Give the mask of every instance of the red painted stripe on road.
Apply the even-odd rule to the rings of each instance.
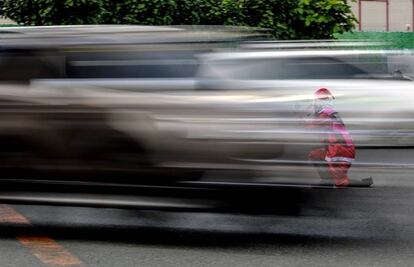
[[[21,236],[17,238],[21,244],[30,249],[35,256],[42,262],[47,265],[52,266],[84,266],[82,262],[54,240],[46,236]]]
[[[34,256],[38,258],[42,263],[48,266],[62,266],[83,267],[85,266],[78,258],[73,255],[62,246],[58,244],[55,240],[47,236],[34,236],[26,235],[16,237],[19,242],[24,246],[29,249],[30,249]],[[18,224],[31,225],[31,222],[25,217],[10,206],[4,204],[0,204],[0,223],[7,223]]]
[[[17,212],[11,207],[9,205],[1,204],[0,205],[0,223],[4,223],[23,224],[30,224],[30,221],[22,215]]]

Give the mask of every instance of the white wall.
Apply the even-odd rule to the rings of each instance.
[[[386,31],[386,2],[368,1],[362,1],[361,5],[362,7],[362,31]],[[411,25],[410,26],[410,31],[414,30],[413,29],[412,20],[412,0],[389,0],[389,31],[407,31],[407,24]],[[358,18],[358,2],[350,2],[351,8],[357,18]]]
[[[392,0],[389,7],[390,13],[390,31],[406,31],[406,25],[410,23],[410,28],[412,32],[412,28],[413,30],[411,23],[412,25],[412,1],[410,0]]]

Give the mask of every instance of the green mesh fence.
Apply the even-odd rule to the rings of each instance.
[[[414,49],[414,32],[351,32],[338,35],[334,36],[339,39],[348,40],[356,40],[354,39],[363,40],[384,42],[383,48],[404,49]]]

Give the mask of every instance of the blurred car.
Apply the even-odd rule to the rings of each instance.
[[[141,196],[190,195],[192,200],[206,195],[210,198],[226,195],[229,187],[265,187],[300,180],[302,184],[311,182],[316,176],[311,162],[307,160],[307,154],[313,148],[320,146],[320,133],[305,128],[303,118],[309,111],[314,91],[321,87],[327,87],[335,94],[337,107],[359,148],[406,147],[414,145],[411,100],[413,96],[412,81],[389,73],[386,54],[372,50],[307,49],[274,51],[246,50],[227,52],[211,52],[215,49],[223,47],[223,39],[219,39],[212,48],[210,41],[191,42],[191,34],[206,36],[204,33],[167,29],[140,35],[94,34],[89,32],[79,39],[62,34],[60,43],[54,44],[58,55],[64,55],[61,76],[28,76],[23,84],[12,85],[9,79],[0,88],[1,109],[0,118],[0,167],[3,173],[1,199],[9,201],[36,201],[40,203],[52,203],[88,205],[102,205],[197,208],[196,204],[184,203],[169,199],[155,204],[142,199],[124,199],[126,195]],[[30,36],[51,51],[44,38],[34,35],[43,33],[34,29]],[[385,162],[368,163],[360,159],[353,165],[364,167],[374,164],[380,165]],[[86,191],[95,193],[93,197],[67,195]],[[106,193],[98,202],[96,192]],[[77,29],[74,36],[83,36]],[[116,193],[116,197],[102,200]],[[16,188],[27,191],[16,193]],[[32,191],[43,192],[36,196]],[[88,45],[79,45],[80,40]]]
[[[265,34],[245,28],[210,26],[168,26],[108,25],[86,25],[84,26],[48,26],[4,27],[0,31],[0,81],[18,83],[27,83],[31,80],[40,78],[55,79],[65,78],[72,79],[83,79],[162,78],[183,78],[194,77],[196,68],[198,64],[197,54],[209,52],[216,47],[235,47],[240,41],[261,38]]]
[[[407,109],[408,105],[400,106],[411,94],[412,83],[411,79],[400,72],[390,69],[388,59],[396,52],[390,53],[372,50],[324,50],[247,51],[236,53],[216,53],[207,59],[208,64],[202,64],[200,82],[202,87],[209,87],[224,90],[241,90],[248,93],[250,90],[267,92],[272,91],[291,97],[287,102],[293,102],[298,112],[306,112],[306,97],[308,106],[313,101],[312,92],[321,87],[330,88],[337,97],[335,106],[345,120],[357,145],[361,147],[375,147],[412,146],[413,142],[411,132],[412,126],[410,122],[405,121],[398,124],[395,119],[409,118],[411,114]]]
[[[336,106],[348,127],[357,147],[405,147],[413,145],[411,110],[409,105],[412,92],[412,81],[387,73],[386,55],[373,51],[347,50],[308,50],[302,51],[243,51],[235,53],[214,53],[203,56],[194,86],[185,87],[175,80],[147,80],[132,91],[119,88],[110,89],[106,87],[84,84],[78,88],[68,91],[68,87],[53,81],[42,81],[32,84],[33,88],[48,88],[56,94],[60,92],[70,96],[72,101],[100,110],[106,116],[102,123],[111,129],[128,137],[142,149],[140,158],[145,158],[149,165],[160,170],[172,168],[176,174],[183,170],[199,171],[242,170],[259,171],[265,168],[278,168],[288,165],[312,165],[307,160],[307,151],[320,145],[320,133],[305,129],[303,120],[313,99],[313,92],[321,87],[329,87],[336,96]],[[110,155],[114,157],[117,146],[105,147],[114,142],[98,140],[92,147],[107,150],[98,156]],[[130,163],[137,162],[134,156],[129,156]],[[294,171],[284,176],[299,176]],[[88,144],[95,143],[89,140]]]

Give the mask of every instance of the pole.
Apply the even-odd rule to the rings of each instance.
[[[389,0],[386,0],[386,32],[390,31],[389,30]]]
[[[361,12],[362,4],[362,0],[358,0],[358,24],[359,22],[358,26],[358,30],[361,31],[362,29],[362,10]],[[413,0],[413,4],[414,2],[414,0]],[[413,20],[414,22],[414,17]]]
[[[411,28],[414,33],[414,0],[412,0],[412,21]]]

